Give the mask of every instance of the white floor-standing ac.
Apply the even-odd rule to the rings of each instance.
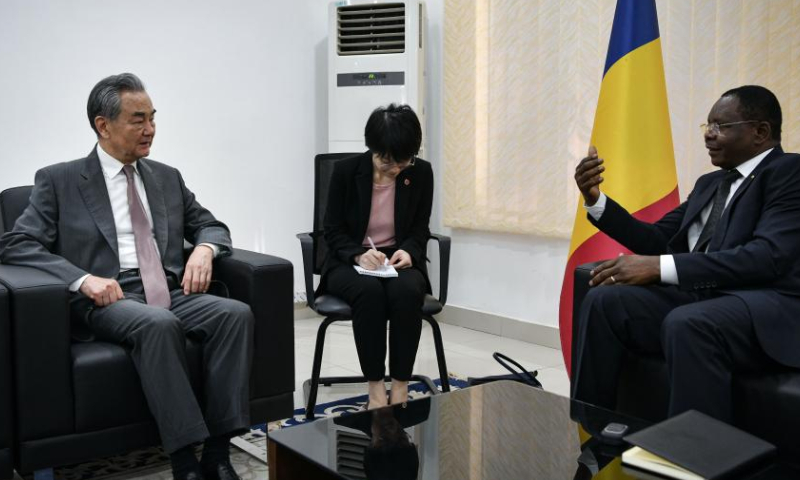
[[[425,143],[424,95],[425,7],[421,0],[388,1],[366,0],[345,0],[332,2],[329,6],[328,76],[329,100],[329,153],[365,151],[363,134],[365,125],[370,113],[376,108],[391,103],[404,103],[410,105],[418,115],[423,128],[423,147]]]

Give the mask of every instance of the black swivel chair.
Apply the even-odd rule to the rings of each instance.
[[[76,463],[159,444],[158,431],[146,403],[138,375],[125,347],[100,341],[73,342],[71,330],[68,287],[54,276],[38,269],[0,264],[0,283],[9,290],[14,404],[13,421],[6,423],[3,407],[8,390],[0,376],[0,452],[8,423],[14,425],[14,462],[20,474],[35,471],[34,477],[52,478],[52,467]],[[293,409],[294,376],[293,265],[284,259],[234,248],[232,256],[215,260],[214,277],[226,285],[230,297],[249,304],[255,316],[254,354],[250,384],[251,420],[254,424],[289,417]],[[0,193],[0,234],[10,230],[29,202],[31,186],[11,188]],[[198,389],[203,375],[200,344],[187,340],[187,357],[192,383]],[[7,329],[0,327],[0,341],[7,339]],[[3,350],[0,344],[0,367]]]
[[[736,374],[733,379],[733,425],[771,442],[778,446],[780,455],[790,459],[800,458],[800,444],[795,433],[800,430],[800,416],[797,411],[800,406],[800,370],[788,368],[782,370],[756,375]],[[623,413],[655,422],[664,420],[667,416],[669,397],[668,368],[663,358],[651,357],[629,353],[620,376],[617,392],[617,410]],[[601,262],[579,265],[574,274],[573,317],[572,346],[576,345],[580,319],[579,312],[584,298],[589,290],[590,271]],[[576,365],[577,351],[572,349],[572,366]]]
[[[13,476],[13,465],[12,450],[14,429],[13,414],[13,401],[11,372],[10,329],[8,291],[0,284],[0,480],[10,480]]]
[[[318,329],[311,378],[304,383],[304,391],[308,387],[308,396],[306,410],[306,419],[313,420],[319,383],[325,385],[367,382],[363,376],[324,377],[320,378],[320,373],[326,330],[332,322],[352,320],[351,307],[340,298],[327,294],[315,297],[313,275],[320,275],[327,252],[327,247],[323,237],[322,227],[328,197],[329,185],[335,163],[340,160],[354,156],[359,153],[318,154],[315,158],[315,188],[313,232],[297,234],[301,242],[307,298],[309,307],[321,316],[326,317]],[[439,242],[439,265],[440,269],[439,298],[427,294],[422,308],[422,316],[431,326],[435,347],[442,391],[447,393],[450,389],[448,375],[440,328],[433,315],[442,311],[446,301],[448,282],[450,247],[450,238],[443,235],[432,234],[430,239]],[[415,374],[411,379],[423,382],[435,394],[440,392],[428,377]]]

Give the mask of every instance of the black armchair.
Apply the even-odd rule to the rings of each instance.
[[[26,267],[0,265],[0,283],[10,291],[12,360],[15,382],[15,466],[22,473],[85,461],[159,443],[157,428],[149,412],[136,371],[126,349],[119,345],[97,341],[77,343],[72,342],[68,302],[70,293],[62,282],[46,272]],[[228,287],[229,295],[250,305],[256,319],[254,359],[250,384],[252,422],[257,423],[288,417],[292,413],[294,384],[293,273],[291,263],[279,258],[234,248],[233,255],[215,261],[214,276]],[[18,187],[0,193],[0,232],[10,229],[27,204],[31,187]],[[187,340],[187,353],[193,385],[200,387],[201,351],[198,345]]]
[[[734,411],[734,425],[777,445],[782,456],[793,458],[800,456],[800,443],[796,438],[796,433],[800,428],[800,417],[797,412],[800,405],[800,371],[788,368],[783,371],[759,375],[735,375],[733,389]],[[630,353],[619,378],[617,409],[622,413],[654,421],[661,421],[667,417],[669,394],[667,366],[663,358],[638,356]],[[573,306],[573,330],[572,345],[577,345],[577,337],[580,307],[589,288],[590,270],[601,262],[578,266],[575,271]],[[576,365],[576,350],[572,350],[572,365]]]
[[[13,476],[13,461],[12,457],[13,433],[13,402],[11,370],[10,329],[8,291],[0,284],[0,480],[10,480]]]
[[[340,298],[327,294],[316,297],[313,277],[320,274],[327,252],[327,247],[323,238],[322,226],[325,213],[330,179],[337,161],[357,155],[357,153],[318,154],[315,159],[315,188],[313,232],[296,234],[301,243],[307,299],[309,307],[325,319],[318,329],[311,378],[304,383],[304,390],[309,389],[306,405],[306,419],[313,419],[317,393],[319,384],[324,385],[365,382],[365,378],[360,376],[320,377],[322,357],[326,332],[329,325],[334,322],[350,320],[352,315],[351,307]],[[446,302],[448,284],[450,249],[450,238],[444,235],[432,234],[429,240],[436,240],[439,245],[439,298],[427,294],[422,308],[423,319],[431,325],[437,359],[442,391],[446,392],[450,390],[445,356],[440,328],[433,315],[441,312]],[[424,382],[430,391],[436,393],[440,392],[428,377],[414,374],[411,379]]]

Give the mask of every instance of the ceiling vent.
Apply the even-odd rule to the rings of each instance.
[[[338,55],[351,55],[382,54],[403,53],[405,49],[405,3],[380,3],[374,4],[353,5],[338,7]]]

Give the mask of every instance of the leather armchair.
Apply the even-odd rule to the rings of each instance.
[[[7,480],[13,478],[13,467],[12,450],[14,429],[13,420],[13,402],[11,370],[10,330],[8,291],[0,284],[0,480]]]
[[[25,473],[115,454],[159,443],[158,432],[147,406],[137,373],[125,347],[100,341],[73,342],[71,332],[67,286],[46,272],[26,267],[0,265],[0,283],[8,289],[12,300],[11,323],[12,362],[15,380],[16,422],[15,461],[18,471]],[[222,281],[228,287],[229,295],[250,305],[256,319],[254,357],[250,384],[251,398],[251,419],[254,424],[288,417],[292,414],[294,385],[293,274],[292,264],[284,259],[234,248],[233,256],[215,260],[214,279]],[[0,194],[0,226],[10,229],[9,217],[15,218],[22,210],[17,204],[21,196],[27,205],[27,195],[7,195],[7,191]],[[200,347],[187,339],[187,353],[192,381],[198,391],[201,387],[201,352]],[[16,203],[13,209],[8,205],[13,199]]]
[[[798,458],[800,454],[800,443],[796,438],[796,433],[800,428],[800,416],[797,412],[800,405],[800,370],[787,369],[756,375],[735,375],[733,387],[734,413],[734,425],[778,446],[780,455],[789,458]],[[623,413],[652,421],[661,421],[667,417],[669,394],[667,365],[662,358],[648,357],[629,354],[619,380],[617,410]],[[573,306],[573,333],[572,344],[576,346],[580,307],[588,290],[589,271],[601,262],[578,266],[575,271]],[[572,351],[572,366],[576,361],[576,351]]]

